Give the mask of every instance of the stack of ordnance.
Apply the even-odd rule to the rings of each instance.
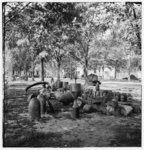
[[[133,100],[131,95],[126,93],[114,92],[110,90],[100,90],[100,82],[97,82],[95,85],[95,90],[93,89],[88,89],[88,87],[81,89],[81,93],[80,96],[77,97],[77,103],[80,109],[84,112],[89,113],[95,111],[96,111],[109,115],[118,115],[127,116],[133,113],[140,113],[141,111],[141,104],[139,104],[134,100]],[[70,87],[69,85],[65,94],[63,91],[57,90],[55,93],[57,99],[65,105],[68,105],[73,103],[74,101],[73,93],[71,92]],[[59,98],[59,94],[61,95]]]
[[[111,115],[118,115],[127,116],[133,113],[140,113],[141,111],[141,105],[137,103],[139,102],[134,101],[130,95],[130,94],[125,93],[113,92],[110,90],[101,90],[100,89],[99,94],[95,95],[96,90],[95,92],[93,89],[87,89],[83,92],[82,97],[77,98],[80,100],[85,104],[84,107],[85,112],[89,112],[96,111],[100,112],[104,114]]]
[[[31,85],[26,88],[26,92],[32,87],[41,84],[43,84],[43,87],[38,92],[29,95],[27,100],[29,104],[28,107],[29,115],[31,120],[38,120],[42,117],[41,116],[47,113],[56,113],[56,112],[61,110],[63,106],[67,106],[69,105],[72,107],[73,104],[74,116],[79,117],[78,113],[79,109],[77,103],[73,101],[77,100],[77,96],[81,96],[81,84],[74,84],[68,85],[68,82],[63,82],[59,81],[50,86],[48,82],[41,82],[35,83]]]
[[[98,80],[95,84],[95,90],[91,89],[88,89],[88,87],[82,89],[82,88],[81,84],[74,83],[69,85],[68,82],[64,82],[58,81],[51,86],[43,86],[43,87],[37,94],[33,94],[28,97],[29,107],[29,114],[32,119],[36,119],[41,117],[41,114],[50,113],[54,113],[62,110],[64,105],[65,106],[70,106],[72,111],[72,117],[75,118],[79,118],[79,112],[83,112],[87,113],[94,112],[100,112],[104,114],[111,115],[120,115],[127,116],[133,113],[140,113],[141,111],[141,105],[134,101],[130,95],[125,93],[113,92],[109,90],[100,90],[100,83]],[[30,87],[37,85],[39,83],[36,83],[26,88],[26,92]],[[43,84],[46,82],[39,82]]]

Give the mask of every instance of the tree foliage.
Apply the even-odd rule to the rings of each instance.
[[[110,66],[115,67],[117,71],[125,67],[128,61],[127,56],[132,52],[140,57],[141,57],[141,30],[142,26],[141,3],[137,2],[95,2],[91,3],[85,2],[71,3],[41,2],[43,3],[35,2],[7,2],[5,5],[5,20],[2,21],[5,25],[5,42],[9,45],[8,49],[10,49],[14,60],[13,68],[20,71],[23,70],[27,71],[32,68],[34,72],[34,67],[38,59],[44,51],[47,53],[45,60],[48,63],[54,60],[57,62],[58,74],[58,78],[60,78],[59,73],[61,67],[65,68],[65,61],[70,62],[66,58],[69,56],[77,62],[83,67],[85,78],[87,81],[88,69],[95,69],[99,66],[101,67]],[[132,61],[131,67],[138,65],[138,63],[135,57]],[[67,71],[71,68],[67,66]]]

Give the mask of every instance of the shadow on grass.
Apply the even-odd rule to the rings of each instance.
[[[141,147],[141,129],[132,128],[128,127],[120,126],[116,128],[115,131],[116,131],[115,140],[112,140],[111,143],[112,146],[125,147]]]
[[[26,133],[20,138],[15,139],[17,140],[11,139],[9,139],[4,141],[4,145],[2,146],[7,147],[77,147],[81,146],[79,145],[80,141],[78,140],[69,141],[68,143],[68,141],[64,141],[62,138],[62,134],[60,133],[53,133],[49,132],[49,133],[40,132],[32,131],[33,132]]]
[[[33,127],[35,123],[28,120],[28,104],[27,99],[23,97],[26,96],[24,92],[24,90],[14,90],[14,89],[10,91],[9,96],[16,96],[12,99],[8,99],[9,105],[8,112],[3,116],[5,116],[4,123],[4,130],[5,134],[3,140],[4,141],[3,146],[6,147],[80,147],[84,145],[88,140],[92,140],[88,137],[86,141],[82,142],[78,139],[75,139],[70,141],[66,141],[62,138],[64,134],[59,132],[55,133],[51,132],[43,133],[45,132],[37,132]],[[131,147],[136,146],[140,146],[141,144],[141,135],[140,130],[136,128],[132,130],[130,126],[128,128],[120,126],[116,127],[118,128],[112,129],[115,131],[116,135],[115,134],[115,139],[112,139],[111,144],[111,146],[131,146]],[[96,113],[91,113],[89,114],[85,113],[81,113],[79,120],[84,120],[84,124],[87,120],[91,126],[95,126],[97,125],[99,131],[99,127],[101,127],[103,131],[108,125],[111,125],[111,121],[108,121],[104,119],[108,116],[101,114],[98,115],[104,120],[98,119],[97,123],[95,120],[91,121],[91,120],[95,114]],[[67,119],[71,120],[71,110],[68,108],[64,107],[64,112],[58,113],[51,115],[47,115],[46,117],[42,118],[41,123],[45,123],[53,118],[59,120],[63,120]],[[85,131],[85,128],[81,129]],[[93,138],[97,138],[95,136],[95,134]],[[101,133],[98,134],[101,135]],[[22,97],[19,96],[24,96]]]

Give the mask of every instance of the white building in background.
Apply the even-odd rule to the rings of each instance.
[[[113,68],[109,69],[111,68],[105,67],[104,70],[104,79],[114,79],[115,77],[115,69]],[[102,75],[102,70],[101,73]]]
[[[44,70],[45,76],[46,77],[57,77],[58,76],[58,72],[56,67],[52,67],[48,65],[44,67],[45,71]],[[38,63],[35,67],[35,68],[34,72],[35,70],[34,74],[35,76],[40,77],[41,77],[41,65],[39,64]],[[62,68],[60,71],[60,77],[63,77],[65,72],[64,71]]]
[[[111,68],[105,67],[104,70],[104,74],[103,72],[102,67],[99,72],[99,70],[96,70],[94,73],[94,70],[88,70],[88,75],[92,73],[93,74],[99,75],[97,76],[101,79],[103,75],[104,75],[104,79],[114,79],[115,75],[115,69],[113,68],[109,69]],[[80,79],[84,73],[83,70],[84,69],[80,66],[81,67],[77,67],[77,74]]]

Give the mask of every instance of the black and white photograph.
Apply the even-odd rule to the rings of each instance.
[[[3,148],[103,148],[119,148],[130,147],[142,148],[142,1],[94,1],[5,1],[1,2],[2,38],[1,48],[3,76],[2,83],[3,94],[2,103],[2,130],[1,135]]]

